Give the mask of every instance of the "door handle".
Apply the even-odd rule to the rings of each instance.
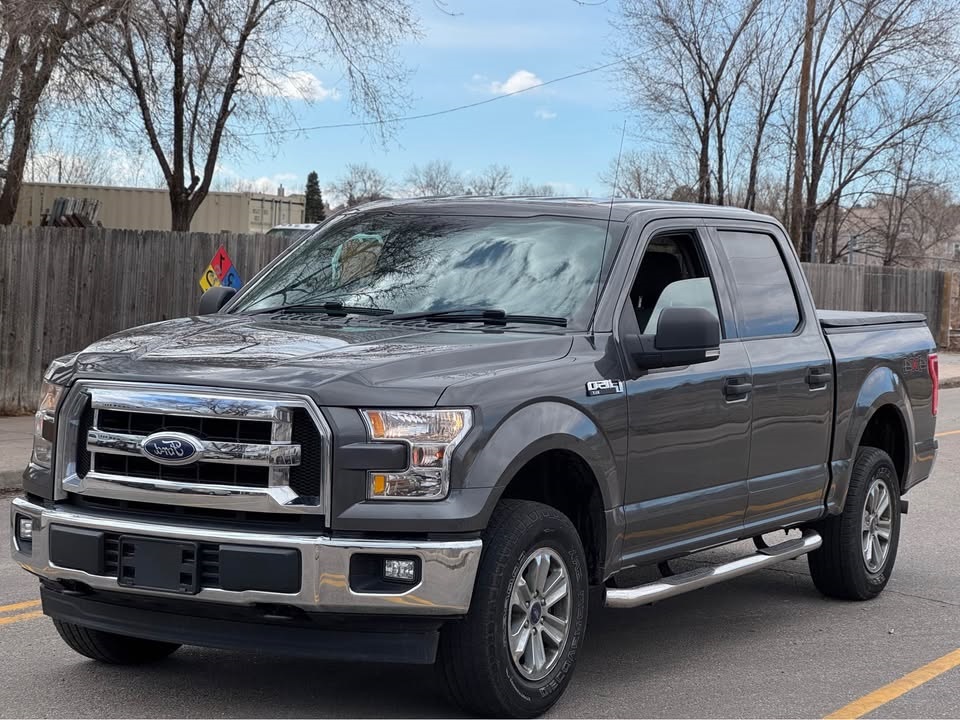
[[[745,399],[747,395],[751,392],[753,387],[752,383],[748,382],[746,378],[741,377],[725,378],[723,389],[725,397],[729,400],[734,400]]]
[[[832,379],[832,373],[824,367],[813,367],[808,369],[806,380],[807,384],[812,388],[817,388],[825,386]]]

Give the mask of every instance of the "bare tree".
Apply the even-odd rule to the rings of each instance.
[[[460,174],[452,168],[452,164],[448,161],[433,160],[421,166],[413,165],[410,169],[405,179],[411,195],[415,197],[433,197],[455,195],[464,193],[464,183]]]
[[[849,240],[834,252],[833,261],[853,251],[873,257],[886,266],[896,265],[915,266],[932,251],[939,251],[942,256],[960,224],[960,210],[946,177],[937,174],[934,149],[925,145],[922,138],[899,143],[889,155],[883,188],[873,193],[868,203],[850,210],[842,229]],[[854,247],[850,248],[849,238],[855,239]]]
[[[762,173],[772,170],[777,137],[771,138],[771,129],[781,129],[779,136],[787,147],[782,162],[788,162],[794,119],[792,112],[793,96],[789,91],[795,90],[795,64],[803,42],[803,32],[791,30],[800,27],[801,20],[796,15],[797,3],[790,0],[775,0],[764,3],[757,15],[756,22],[750,27],[747,42],[753,47],[753,60],[747,68],[746,83],[746,109],[740,113],[743,125],[745,150],[749,158],[744,196],[738,204],[755,211],[762,202],[766,208],[779,207],[781,202],[771,203],[772,197],[761,201],[760,195],[771,188],[771,183],[762,181]],[[778,128],[771,128],[778,119],[786,121]],[[781,207],[777,212],[786,212]],[[785,102],[789,109],[784,111]]]
[[[902,144],[914,142],[929,132],[941,134],[955,130],[960,89],[960,51],[954,39],[960,12],[955,4],[947,0],[825,0],[820,4],[814,33],[810,97],[810,137],[802,228],[803,248],[812,248],[821,213],[840,202],[852,187],[884,181],[883,166]]]
[[[608,168],[598,176],[600,180],[617,197],[656,199],[670,199],[680,183],[678,183],[671,164],[667,157],[660,153],[645,155],[632,149],[623,153],[622,157],[612,159]]]
[[[333,192],[343,198],[345,204],[350,207],[369,201],[387,198],[389,193],[390,180],[378,170],[364,163],[355,164],[348,164],[343,175],[333,184]]]
[[[86,69],[98,88],[98,102],[104,105],[117,133],[145,135],[169,189],[173,230],[187,230],[194,215],[208,193],[222,151],[242,144],[246,134],[271,129],[293,99],[311,102],[330,95],[311,74],[295,69],[317,61],[317,55],[334,58],[343,68],[355,110],[376,121],[387,119],[402,98],[406,71],[395,55],[399,43],[419,32],[408,0],[129,0],[108,33],[98,34],[94,48],[106,61],[106,70]],[[310,38],[309,44],[296,38]]]
[[[652,124],[667,134],[674,146],[696,157],[697,201],[725,203],[727,151],[725,141],[734,104],[743,86],[754,53],[743,41],[761,5],[761,0],[622,0],[622,15],[618,20],[618,36],[622,38],[618,53],[623,62],[621,80],[633,106],[640,108],[644,125]],[[716,196],[713,190],[713,179],[717,181]]]
[[[485,169],[469,178],[467,182],[467,192],[474,195],[489,196],[503,195],[508,193],[512,182],[512,172],[508,166],[496,164],[492,164]]]
[[[527,178],[523,178],[517,182],[514,188],[513,193],[520,196],[539,197],[549,197],[556,196],[557,192],[554,186],[548,183],[540,184],[535,184]]]
[[[35,182],[100,185],[116,184],[128,178],[118,176],[123,169],[114,166],[115,157],[111,151],[103,146],[102,139],[94,133],[81,132],[65,133],[60,125],[50,125],[40,122],[35,134],[34,143],[24,170],[24,179]]]
[[[0,224],[11,224],[15,215],[36,123],[43,99],[68,44],[108,21],[118,12],[123,0],[3,0],[0,4],[0,138],[6,173],[0,193]]]

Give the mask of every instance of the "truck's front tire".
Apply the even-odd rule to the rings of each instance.
[[[877,596],[885,587],[893,570],[898,548],[900,528],[900,497],[897,471],[888,454],[876,448],[862,446],[857,454],[843,511],[840,515],[832,516],[821,522],[818,528],[823,538],[822,546],[808,556],[811,575],[817,588],[827,596],[852,600],[866,600]]]
[[[161,660],[176,651],[181,646],[177,644],[119,635],[54,619],[54,624],[61,637],[74,651],[88,658],[109,664],[120,665],[131,665],[144,664]]]
[[[587,621],[587,568],[584,550],[576,530],[565,514],[538,502],[505,500],[498,505],[484,534],[484,547],[469,613],[464,620],[447,625],[441,635],[438,663],[452,699],[469,712],[488,716],[533,717],[545,712],[560,698],[571,678]]]

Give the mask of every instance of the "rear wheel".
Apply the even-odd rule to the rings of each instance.
[[[470,712],[488,716],[533,717],[546,711],[560,698],[570,680],[587,621],[587,569],[585,556],[578,534],[568,518],[556,509],[536,502],[505,500],[496,508],[484,537],[484,547],[469,613],[464,620],[446,626],[442,632],[438,662],[452,700]]]
[[[896,560],[900,528],[900,498],[897,472],[889,456],[881,450],[864,446],[858,451],[843,512],[822,522],[820,529],[823,540],[821,548],[809,554],[808,559],[812,577],[817,588],[826,595],[843,599],[864,600],[876,597],[888,582]]]
[[[93,629],[67,622],[54,620],[55,627],[63,640],[75,651],[91,659],[110,664],[121,665],[132,665],[149,663],[163,659],[177,650],[181,645],[126,636]]]

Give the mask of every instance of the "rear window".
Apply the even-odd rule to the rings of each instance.
[[[794,288],[777,244],[772,236],[761,233],[719,231],[721,246],[728,259],[733,272],[735,291],[739,298],[740,313],[738,321],[741,338],[745,338],[792,334],[800,324],[800,313]]]

